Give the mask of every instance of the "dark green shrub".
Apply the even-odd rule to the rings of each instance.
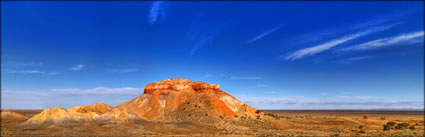
[[[387,131],[391,129],[393,129],[393,128],[396,123],[392,121],[388,122],[386,123],[388,124],[384,124],[383,129],[383,131]]]
[[[256,110],[255,114],[256,113],[258,114],[264,111],[259,110]]]
[[[357,133],[366,133],[366,132],[362,130]]]
[[[367,116],[363,116],[364,119],[368,119],[368,117]]]
[[[407,129],[409,126],[409,124],[404,122],[402,123],[396,124],[398,125],[394,128],[399,129]]]
[[[382,120],[383,120],[387,119],[384,117],[379,118]]]
[[[388,122],[387,121],[387,125],[390,125],[392,128],[396,123],[392,121]]]
[[[360,125],[359,128],[361,131],[363,129],[363,125]]]
[[[415,126],[410,126],[409,129],[411,130],[415,130]]]
[[[390,125],[386,124],[385,125],[384,123],[383,128],[384,126],[383,131],[387,131],[391,129]]]

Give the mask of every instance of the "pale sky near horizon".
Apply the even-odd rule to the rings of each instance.
[[[62,107],[67,108],[77,105],[86,105],[102,102],[114,106],[137,97],[143,93],[143,89],[146,84],[170,78],[187,78],[193,81],[202,81],[220,85],[222,89],[245,103],[260,109],[424,109],[424,1],[355,2],[345,1],[338,2],[328,1],[321,2],[305,1],[301,2],[269,1],[196,2],[190,1],[104,2],[100,1],[84,2],[75,1],[59,2],[21,2],[1,1],[1,15],[1,107],[7,109],[42,109],[52,107]]]

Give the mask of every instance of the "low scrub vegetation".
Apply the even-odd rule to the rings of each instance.
[[[264,115],[272,117],[276,119],[279,119],[283,117],[272,113],[265,113]]]
[[[398,123],[398,124],[392,121],[389,122],[388,121],[385,125],[384,123],[383,130],[386,131],[394,129],[401,130],[406,129],[410,128],[408,129],[414,130],[415,128],[414,126],[410,126],[409,128],[409,124],[405,122],[401,123]]]

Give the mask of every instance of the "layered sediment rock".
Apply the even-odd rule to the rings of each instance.
[[[175,78],[147,84],[142,95],[128,102],[125,102],[113,108],[103,103],[99,103],[87,106],[76,106],[67,110],[62,108],[52,108],[46,109],[28,120],[23,124],[57,124],[76,123],[91,122],[106,123],[137,122],[146,122],[145,120],[157,122],[220,122],[225,116],[234,117],[238,116],[252,118],[257,117],[256,110],[248,105],[241,102],[234,97],[221,90],[219,84],[211,84],[203,82],[193,82],[187,79],[181,78]]]
[[[233,115],[247,116],[247,117],[255,115],[255,109],[241,102],[232,96],[221,90],[219,84],[210,84],[203,82],[193,82],[187,79],[181,78],[174,79],[169,79],[149,84],[144,88],[144,94],[130,101],[117,106],[117,108],[124,110],[141,118],[153,121],[187,121],[187,117],[191,117],[201,119],[204,117],[217,117],[223,115],[228,115],[235,116]]]

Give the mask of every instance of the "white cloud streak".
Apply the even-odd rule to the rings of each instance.
[[[107,69],[107,72],[112,72],[121,73],[125,73],[136,72],[140,70],[138,69],[130,68],[128,69]]]
[[[195,43],[191,50],[190,54],[191,56],[200,48],[206,45],[207,44],[209,44],[214,39],[218,32],[219,31],[211,31],[211,32],[200,36],[198,40]]]
[[[50,91],[46,92],[51,95],[61,94],[78,95],[86,95],[90,94],[99,95],[138,95],[143,93],[143,89],[139,88],[113,88],[95,87],[97,88],[89,89],[81,89],[77,88],[63,89],[51,89]]]
[[[70,68],[70,70],[75,71],[80,71],[81,70],[86,66],[82,64],[79,64],[75,66]]]
[[[353,57],[340,60],[336,61],[338,63],[348,63],[348,64],[350,63],[357,62],[373,58],[376,56],[359,56],[357,57]]]
[[[274,28],[268,30],[253,38],[248,41],[247,40],[247,44],[249,44],[258,40],[268,35],[269,35],[274,32],[280,29],[283,25],[284,24],[279,24],[279,25],[274,27]]]
[[[260,88],[267,87],[267,85],[262,84],[258,84],[256,85],[255,86],[255,87]]]
[[[382,31],[389,29],[399,24],[400,23],[395,23],[397,24],[385,25],[387,26],[374,27],[367,30],[363,31],[353,34],[346,36],[345,36],[341,38],[326,42],[322,44],[308,48],[302,49],[295,52],[283,58],[286,60],[290,60],[291,61],[296,60],[302,58],[306,56],[311,56],[330,49],[334,47],[344,43],[351,40],[367,35],[371,33]]]
[[[406,34],[402,34],[397,36],[379,39],[367,42],[353,46],[337,50],[337,52],[341,51],[345,51],[362,50],[371,49],[398,44],[405,42],[409,42],[418,38],[423,38],[424,36],[424,31],[417,31],[415,32],[408,33]]]
[[[4,64],[1,65],[6,66],[21,67],[36,66],[40,66],[44,64],[41,62],[11,62],[5,61]]]
[[[235,76],[231,76],[230,79],[233,80],[255,80],[264,79],[261,77],[243,77]]]
[[[9,70],[5,72],[8,72],[6,73],[15,74],[43,74],[45,73],[38,70]]]
[[[32,75],[38,75],[36,74],[43,75],[58,75],[61,73],[57,72],[45,72],[38,70],[15,70],[5,69],[4,72],[8,74],[17,74]]]
[[[152,24],[153,24],[159,20],[157,19],[161,17],[164,21],[165,20],[166,12],[166,2],[162,1],[157,1],[153,2],[150,10],[149,17],[149,23]]]

